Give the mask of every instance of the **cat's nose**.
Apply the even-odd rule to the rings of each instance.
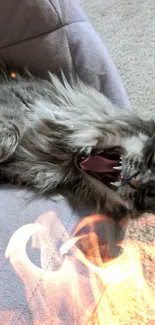
[[[141,183],[141,179],[138,177],[139,173],[137,172],[137,173],[129,177],[126,177],[126,180],[129,184],[130,185],[135,188]]]
[[[136,178],[131,178],[129,181],[130,184],[134,187],[136,187],[140,184],[141,180]]]

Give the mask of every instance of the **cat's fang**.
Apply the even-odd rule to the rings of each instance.
[[[121,185],[121,181],[117,182],[113,182],[109,183],[113,186],[118,187]]]
[[[122,166],[115,166],[117,167],[113,167],[113,169],[118,170],[122,170]]]

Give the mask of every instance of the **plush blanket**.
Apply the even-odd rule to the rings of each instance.
[[[87,215],[89,211],[73,211],[64,198],[58,197],[53,199],[45,197],[36,197],[32,191],[5,185],[0,187],[0,325],[19,325],[83,324],[87,322],[99,299],[101,293],[99,289],[95,301],[93,296],[87,271],[82,262],[73,263],[67,248],[63,248],[65,253],[60,257],[60,247],[67,242],[74,228],[81,216]],[[58,74],[61,68],[65,73],[76,72],[82,80],[101,91],[113,102],[123,108],[129,109],[129,101],[116,68],[105,46],[88,21],[77,0],[8,0],[0,2],[0,59],[11,69],[23,70],[25,67],[36,74],[45,75],[48,70]],[[110,225],[110,235],[114,242],[122,237],[119,228],[116,232],[115,225]],[[39,218],[39,216],[48,211],[55,211],[56,214],[48,214]]]

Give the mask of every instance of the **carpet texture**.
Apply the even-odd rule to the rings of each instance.
[[[155,5],[153,0],[90,0],[81,0],[81,3],[87,14],[91,22],[105,43],[119,71],[129,96],[132,108],[137,112],[146,118],[154,116],[155,118],[155,110],[154,108],[155,102],[155,24],[154,20],[155,14]]]

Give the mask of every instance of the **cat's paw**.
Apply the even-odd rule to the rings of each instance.
[[[152,180],[147,183],[148,184],[143,184],[135,194],[135,205],[136,209],[143,212],[154,213],[155,213],[155,181],[153,180]]]
[[[14,122],[0,121],[0,163],[4,162],[5,161],[10,157],[11,157],[15,150],[19,142],[20,135],[19,132],[18,128],[12,123]]]

